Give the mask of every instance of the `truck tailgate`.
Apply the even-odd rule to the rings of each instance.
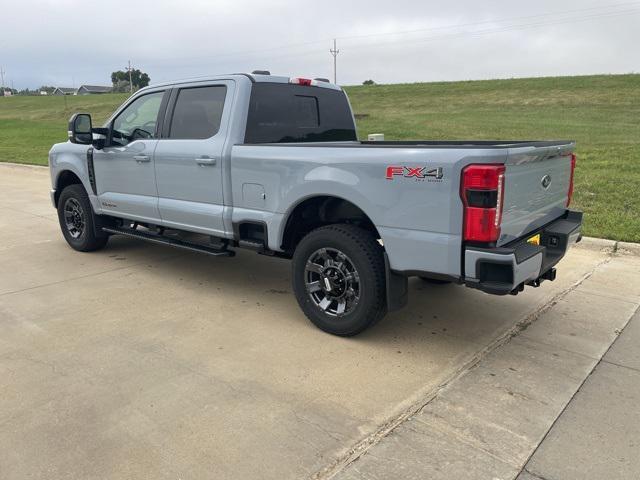
[[[566,210],[571,178],[571,153],[574,145],[570,143],[561,147],[532,147],[510,150],[506,164],[503,213],[501,225],[501,235],[497,245],[503,245],[534,231],[561,216]]]

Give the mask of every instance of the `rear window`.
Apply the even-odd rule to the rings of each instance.
[[[226,85],[212,86],[181,89],[176,100],[170,127],[169,138],[176,139],[203,139],[210,138],[218,132],[223,111],[226,93]]]
[[[351,141],[358,140],[345,92],[323,88],[296,85],[269,83],[255,83],[252,88],[245,138],[245,143],[273,143]]]

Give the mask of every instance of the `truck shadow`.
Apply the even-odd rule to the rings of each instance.
[[[324,335],[308,321],[297,305],[290,283],[291,263],[287,260],[265,256],[244,250],[237,250],[236,257],[214,257],[158,245],[144,244],[144,250],[140,249],[140,240],[113,237],[103,254],[119,257],[127,257],[129,261],[144,263],[147,249],[156,249],[154,257],[164,260],[149,260],[147,274],[157,278],[159,282],[169,279],[176,284],[176,288],[189,290],[192,296],[207,298],[214,296],[227,308],[257,307],[256,316],[261,317],[264,311],[264,322],[274,312],[278,312],[278,324],[272,328],[307,327],[319,335]],[[414,343],[418,341],[432,341],[440,337],[482,344],[486,344],[540,306],[539,299],[531,296],[507,297],[492,296],[455,284],[433,285],[412,277],[409,282],[410,293],[408,305],[404,309],[389,314],[378,324],[354,338],[341,341],[387,344]],[[322,339],[335,338],[327,335]]]

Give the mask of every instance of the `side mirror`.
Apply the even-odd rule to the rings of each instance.
[[[91,145],[93,141],[92,124],[91,116],[89,114],[81,113],[77,113],[72,116],[69,121],[68,132],[68,136],[71,143],[87,145]]]

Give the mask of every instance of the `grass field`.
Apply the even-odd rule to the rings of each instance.
[[[368,115],[358,121],[359,134],[363,137],[368,133],[385,133],[386,139],[571,139],[578,141],[578,164],[576,174],[576,192],[573,207],[585,210],[585,231],[587,235],[626,241],[640,242],[640,75],[614,75],[413,84],[346,87],[355,112]],[[50,144],[66,139],[66,120],[75,111],[89,111],[98,125],[127,95],[102,95],[79,97],[20,97],[0,98],[0,161],[45,164]]]

